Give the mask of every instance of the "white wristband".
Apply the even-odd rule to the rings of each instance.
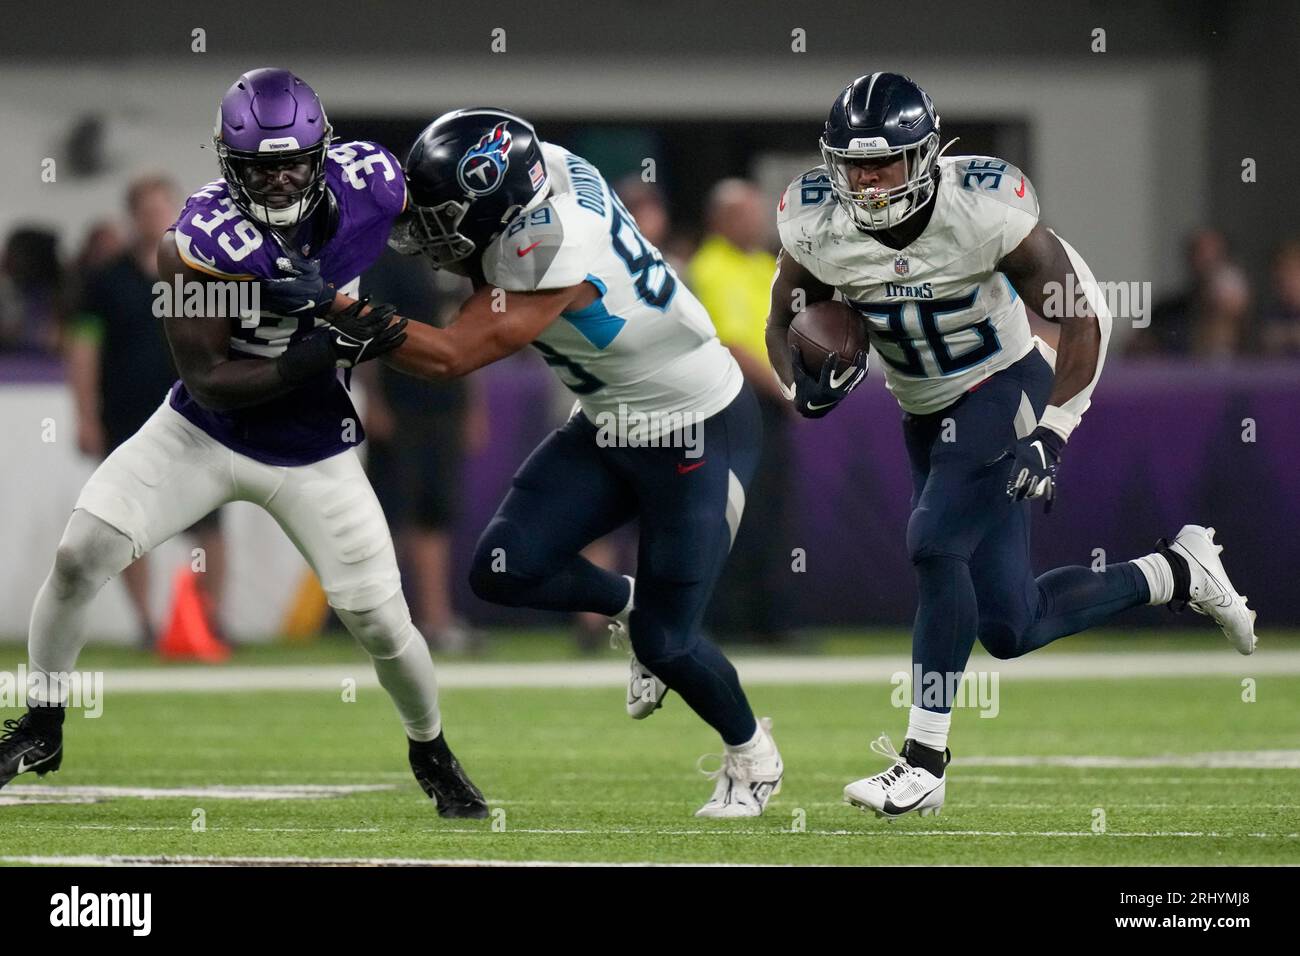
[[[1070,435],[1081,420],[1080,416],[1067,411],[1060,406],[1048,405],[1045,409],[1043,414],[1038,422],[1039,426],[1048,428],[1060,436],[1063,440],[1068,441]]]

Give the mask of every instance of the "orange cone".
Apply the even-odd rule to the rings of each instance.
[[[167,628],[157,648],[162,657],[176,659],[196,659],[211,662],[226,661],[230,656],[230,649],[214,635],[205,611],[205,600],[198,588],[195,574],[187,567],[181,567],[174,580],[173,600]]]

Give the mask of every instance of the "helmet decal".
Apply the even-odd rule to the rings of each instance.
[[[457,166],[457,179],[462,188],[475,197],[488,195],[495,191],[502,183],[509,164],[508,154],[512,141],[506,121],[502,121],[481,137],[477,144],[464,154]]]

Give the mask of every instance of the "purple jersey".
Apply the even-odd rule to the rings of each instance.
[[[406,205],[405,183],[399,161],[379,144],[358,141],[334,145],[326,155],[326,199],[309,221],[281,234],[241,213],[231,199],[224,179],[209,183],[190,197],[175,225],[177,250],[186,266],[220,279],[271,279],[285,275],[288,264],[280,243],[292,241],[301,255],[319,259],[322,276],[340,292],[356,296],[360,276],[382,253],[393,221]],[[170,392],[170,404],[197,426],[233,450],[272,465],[303,465],[340,453],[364,439],[356,411],[336,372],[331,370],[285,394],[254,406],[224,412],[202,409],[180,380]],[[264,311],[257,319],[230,318],[229,358],[275,358],[291,343],[326,323],[321,319],[281,316]]]

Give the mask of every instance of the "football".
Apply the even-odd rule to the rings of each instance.
[[[837,370],[853,363],[859,350],[867,348],[868,343],[865,323],[858,313],[842,302],[833,300],[812,304],[796,315],[788,330],[788,342],[797,349],[805,371],[814,377],[819,375],[828,355],[833,353],[839,356]]]

